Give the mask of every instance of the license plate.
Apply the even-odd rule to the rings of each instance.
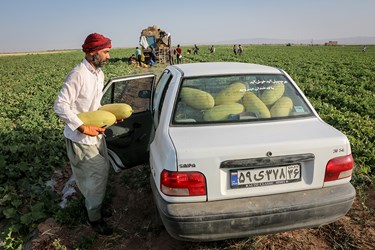
[[[230,170],[230,178],[231,188],[238,188],[255,187],[262,186],[275,185],[301,181],[301,168],[299,164],[293,164],[295,165],[280,166],[276,167],[251,169],[235,170]]]

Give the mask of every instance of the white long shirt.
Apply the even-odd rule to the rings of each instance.
[[[100,103],[102,96],[102,92],[104,84],[104,74],[100,68],[95,70],[85,58],[83,61],[74,68],[67,76],[54,104],[54,112],[65,122],[64,135],[65,137],[75,142],[83,144],[92,145],[97,143],[98,138],[86,135],[76,129],[84,123],[78,118],[77,114],[90,111],[96,111],[101,106]]]

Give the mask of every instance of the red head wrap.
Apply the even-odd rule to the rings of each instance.
[[[97,51],[101,50],[105,48],[111,48],[111,40],[108,38],[107,38],[100,34],[96,33],[91,33],[93,34],[88,35],[84,42],[84,43],[82,46],[82,50],[86,53],[88,53]]]

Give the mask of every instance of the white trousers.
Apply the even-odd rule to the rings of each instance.
[[[85,198],[85,204],[89,220],[94,221],[101,219],[101,210],[106,191],[109,169],[109,163],[106,143],[104,137],[100,136],[99,142],[95,145],[87,145],[76,143],[68,139],[66,139],[67,154],[71,165],[72,171],[78,187]]]

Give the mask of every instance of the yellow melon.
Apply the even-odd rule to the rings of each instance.
[[[246,87],[244,83],[240,82],[235,82],[222,89],[215,97],[215,105],[225,104],[229,103],[238,102],[244,95],[246,91]]]
[[[271,108],[270,110],[272,118],[273,117],[283,117],[288,116],[291,111],[293,107],[293,103],[291,99],[288,97],[284,96],[275,102],[275,103]]]
[[[132,108],[130,105],[123,103],[113,103],[111,104],[106,104],[100,107],[99,110],[102,110],[110,112],[115,115],[117,120],[120,120],[125,119],[131,116],[133,112]]]
[[[243,104],[245,107],[246,111],[254,113],[256,117],[261,118],[270,118],[271,116],[270,112],[266,105],[252,92],[246,92],[243,98]]]
[[[227,119],[229,115],[242,113],[244,111],[244,107],[242,104],[238,103],[231,103],[229,104],[223,104],[215,106],[204,113],[204,120],[207,121],[216,121],[225,120]]]
[[[285,85],[282,83],[276,83],[272,85],[270,89],[264,90],[264,91],[260,97],[260,98],[264,104],[268,106],[274,104],[277,100],[283,96],[285,89]]]
[[[187,87],[183,87],[180,94],[182,101],[186,103],[188,105],[196,109],[203,109],[201,110],[209,109],[213,107],[215,103],[213,96],[209,93],[208,92],[193,88]]]
[[[96,111],[84,112],[77,115],[80,120],[86,125],[101,127],[107,127],[113,125],[116,121],[116,116],[113,114],[107,111],[102,110],[98,110]]]

